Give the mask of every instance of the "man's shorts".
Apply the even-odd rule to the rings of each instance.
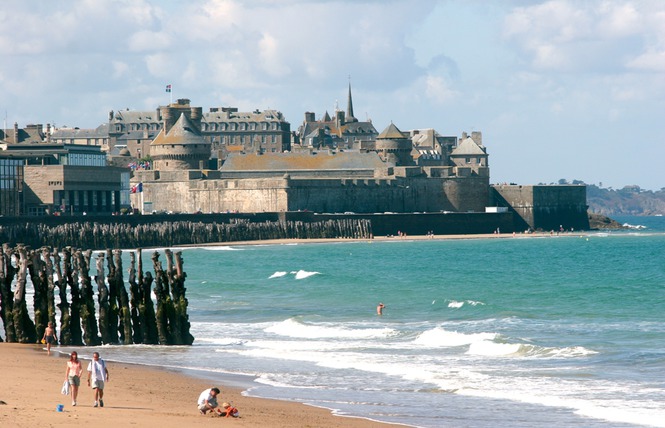
[[[71,386],[80,386],[80,377],[78,376],[68,376],[68,381]]]
[[[95,389],[103,390],[104,388],[104,381],[100,380],[95,380],[91,385],[92,388]]]

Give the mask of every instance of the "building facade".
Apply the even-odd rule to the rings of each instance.
[[[234,107],[220,107],[218,108],[210,108],[210,111],[204,114],[201,123],[201,134],[211,143],[212,157],[219,159],[221,164],[226,157],[228,153],[238,152],[253,153],[279,153],[291,150],[291,132],[290,125],[280,111],[272,110],[245,112],[240,112]]]
[[[24,161],[11,156],[7,156],[4,154],[0,154],[0,216],[19,216],[24,212],[23,195],[24,165]]]
[[[74,214],[90,213],[109,214],[129,208],[129,185],[130,173],[127,168],[107,167],[106,156],[98,146],[87,146],[43,143],[11,145],[1,153],[6,166],[1,171],[9,177],[3,182],[7,189],[4,200],[6,215],[25,215]],[[17,202],[17,206],[9,207],[12,202]],[[16,178],[10,179],[12,174]]]

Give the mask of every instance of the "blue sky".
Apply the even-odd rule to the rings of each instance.
[[[369,118],[380,132],[392,122],[402,130],[432,127],[445,136],[480,130],[490,157],[491,181],[530,184],[557,182],[561,178],[616,188],[631,184],[655,191],[665,186],[665,51],[665,0],[553,0],[547,1],[513,0],[420,0],[416,1],[364,0],[160,0],[3,0],[0,16],[0,112],[8,125],[39,123],[90,129],[106,121],[112,109],[152,110],[170,101],[164,85],[173,84],[173,98],[189,98],[193,105],[202,107],[237,106],[242,110],[275,109],[282,111],[295,131],[308,110],[319,116],[346,106],[347,86],[351,77],[355,115],[362,120]]]

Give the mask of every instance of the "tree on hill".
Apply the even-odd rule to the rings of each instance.
[[[648,215],[665,214],[665,187],[657,191],[645,190],[636,185],[629,185],[619,189],[603,188],[592,184],[587,186],[587,202],[589,206],[589,212],[601,214],[608,216],[619,215]]]

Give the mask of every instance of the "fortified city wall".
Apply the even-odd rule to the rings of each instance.
[[[589,230],[586,199],[586,186],[582,185],[492,185],[490,195],[490,204],[498,206],[507,207],[515,213],[515,229],[519,231],[528,228],[535,230],[558,230],[562,228],[566,230]]]
[[[152,209],[157,212],[168,211],[186,213],[201,211],[206,213],[229,212],[269,212],[302,211],[338,213],[351,212],[361,213],[392,212],[402,213],[413,212],[484,212],[489,199],[489,177],[423,177],[361,178],[294,178],[287,174],[281,178],[232,178],[220,179],[218,171],[192,171],[140,171],[137,178],[143,182],[143,202],[152,202]]]

